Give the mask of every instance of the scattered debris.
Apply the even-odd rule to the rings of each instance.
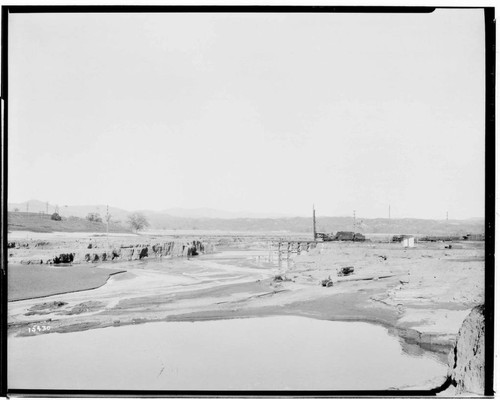
[[[39,304],[36,304],[29,308],[27,313],[25,313],[25,316],[42,315],[48,314],[55,310],[60,308],[68,304],[68,303],[60,301],[54,301],[52,302],[47,302]]]
[[[70,310],[61,312],[60,314],[65,315],[76,315],[84,313],[92,312],[101,310],[105,305],[104,303],[97,301],[86,301],[88,302],[83,302],[76,305]]]
[[[291,281],[291,279],[286,277],[285,275],[275,275],[273,279],[274,282],[280,282]]]
[[[47,302],[39,304],[34,305],[27,310],[29,311],[33,311],[50,309],[59,308],[63,306],[68,304],[68,303],[61,301],[54,301],[52,302]]]
[[[350,275],[354,273],[354,267],[350,266],[348,267],[343,267],[339,270],[337,275],[340,276],[346,276]]]
[[[321,285],[324,287],[329,287],[333,286],[333,282],[330,276],[328,278],[321,281]]]

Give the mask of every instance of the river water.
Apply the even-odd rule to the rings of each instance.
[[[179,390],[382,390],[407,387],[429,389],[443,382],[447,367],[432,358],[404,353],[398,338],[389,335],[385,328],[367,323],[327,321],[293,316],[190,322],[159,322],[128,326],[105,328],[73,333],[53,333],[27,337],[8,337],[8,385],[10,389]]]

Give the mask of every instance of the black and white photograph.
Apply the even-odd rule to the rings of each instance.
[[[491,394],[492,327],[494,198],[488,203],[489,162],[494,171],[494,104],[487,100],[494,90],[494,8],[251,6],[54,6],[4,6],[2,10],[3,201],[4,257],[8,392],[17,393],[98,392],[163,393],[320,393],[459,396],[476,397]]]

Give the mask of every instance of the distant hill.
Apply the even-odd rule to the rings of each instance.
[[[144,212],[150,222],[152,229],[172,229],[242,231],[286,231],[298,233],[312,232],[312,218],[303,217],[285,218],[240,218],[232,219],[198,218],[187,218],[173,217],[165,214],[150,212]],[[453,235],[464,235],[468,233],[484,233],[484,222],[473,220],[458,221],[454,220],[448,221],[442,221],[419,219],[363,219],[356,224],[356,231],[366,234],[380,233],[391,234]],[[349,217],[317,217],[317,232],[353,231],[353,220]]]
[[[99,213],[102,218],[106,215],[107,205],[56,205],[36,200],[30,200],[22,203],[8,203],[8,211],[15,211],[16,209],[20,212],[41,213],[39,212],[51,214],[57,210],[60,215],[64,217],[68,217],[72,216],[76,217],[85,218],[90,213]],[[111,216],[112,220],[125,222],[130,212],[129,211],[114,207],[109,207],[109,212]]]
[[[207,230],[236,231],[246,232],[251,231],[286,231],[296,233],[305,233],[312,232],[312,217],[295,217],[277,216],[273,214],[260,214],[227,212],[206,208],[190,209],[172,208],[161,211],[141,210],[150,223],[150,229]],[[374,219],[360,218],[356,222],[356,231],[365,234],[374,234],[378,233],[391,234],[453,235],[464,235],[468,233],[484,233],[484,218],[472,218],[465,220],[457,220],[399,219],[378,218]],[[325,217],[317,216],[317,232],[353,231],[353,217]],[[106,213],[106,205],[75,206],[67,205],[59,205],[59,214],[69,221],[71,216],[85,218],[88,214],[98,212],[103,218]],[[47,211],[47,203],[36,200],[31,200],[24,203],[8,204],[9,211],[19,209],[12,218],[20,218],[20,214],[28,214]],[[128,216],[132,212],[114,207],[109,207],[114,229],[126,229]],[[75,231],[81,229],[87,229],[84,224],[89,222],[85,220],[77,223],[74,219],[72,227],[68,227],[68,231]],[[57,222],[43,219],[43,224],[49,224],[46,229],[53,229],[62,225]],[[35,218],[31,223],[32,229],[41,229]],[[48,204],[49,215],[54,212],[56,206]],[[22,224],[29,225],[26,219]],[[11,216],[9,212],[9,230]],[[25,212],[28,207],[30,213]]]
[[[33,212],[37,213],[42,212],[52,214],[57,209],[59,214],[66,217],[73,216],[84,218],[90,213],[99,213],[103,218],[107,210],[107,206],[102,204],[98,205],[57,205],[33,199],[26,202],[20,203],[8,203],[8,211],[12,211]],[[159,214],[182,218],[213,218],[224,219],[247,218],[271,218],[290,217],[289,215],[276,213],[267,213],[237,212],[225,211],[209,208],[197,208],[193,209],[181,208],[170,208],[165,210],[157,211],[146,210],[140,211],[146,214]],[[110,206],[109,212],[114,220],[126,221],[127,217],[132,211],[130,211]]]
[[[160,213],[169,215],[173,217],[190,218],[209,218],[226,219],[249,218],[278,218],[291,217],[290,215],[277,213],[256,213],[241,211],[239,212],[225,211],[209,208],[198,208],[194,209],[176,208],[171,208],[160,211]]]
[[[106,232],[106,223],[92,222],[82,218],[74,217],[64,218],[60,221],[50,220],[52,215],[28,212],[8,212],[8,231],[53,232]],[[131,233],[130,229],[120,224],[110,222],[109,228],[109,232],[114,233]]]

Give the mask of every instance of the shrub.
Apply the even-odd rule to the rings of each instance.
[[[57,213],[53,213],[51,216],[51,220],[60,221],[62,220],[62,217]]]
[[[89,213],[86,218],[88,221],[93,222],[97,222],[102,223],[102,219],[98,213]]]

